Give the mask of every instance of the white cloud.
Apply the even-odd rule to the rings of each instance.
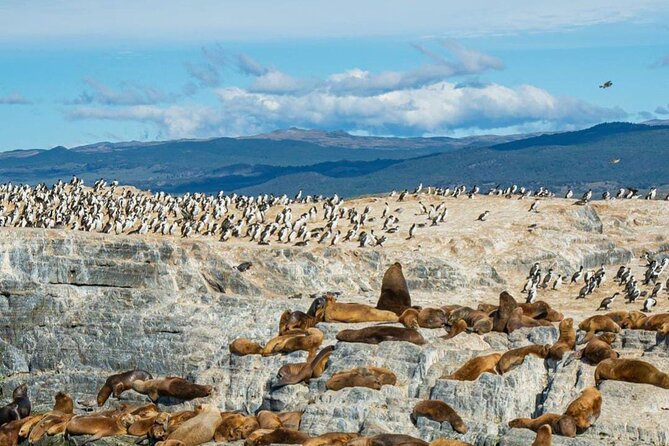
[[[0,105],[25,105],[30,104],[33,102],[26,98],[22,95],[16,92],[12,92],[5,95],[0,95]]]
[[[75,104],[89,104],[96,103],[108,105],[146,105],[169,102],[175,101],[179,96],[175,94],[168,94],[155,87],[142,85],[126,82],[121,83],[118,88],[113,88],[94,78],[88,77],[83,80],[89,89],[82,92],[72,103]]]

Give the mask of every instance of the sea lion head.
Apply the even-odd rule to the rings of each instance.
[[[28,393],[28,389],[27,384],[23,383],[15,388],[13,392],[13,398],[16,399],[24,397],[26,397]]]
[[[73,413],[73,401],[71,397],[65,393],[60,390],[55,396],[55,400],[54,409],[66,413]]]
[[[326,303],[326,298],[324,297],[320,297],[315,299],[314,299],[307,313],[310,316],[315,317],[318,319],[320,319],[317,315],[319,312],[322,313],[322,311],[325,307]]]

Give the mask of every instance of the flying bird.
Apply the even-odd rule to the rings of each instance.
[[[605,89],[610,88],[613,84],[611,80],[604,82],[603,84],[599,85],[599,88]]]
[[[622,160],[619,158],[615,159],[611,159],[610,162],[609,160],[610,164],[617,164]]]

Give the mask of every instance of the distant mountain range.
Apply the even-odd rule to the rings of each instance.
[[[512,183],[561,189],[571,186],[576,188],[613,189],[620,187],[669,187],[669,121],[655,120],[644,124],[606,123],[579,131],[528,135],[418,138],[393,138],[358,136],[339,131],[304,130],[293,128],[250,137],[148,142],[99,143],[67,149],[59,146],[49,150],[31,150],[0,152],[0,182],[31,183],[52,183],[60,178],[65,180],[74,174],[90,183],[101,177],[146,189],[174,192],[216,192],[220,190],[250,193],[294,193],[300,189],[307,193],[337,193],[348,196],[410,188],[421,182],[432,185],[449,186],[457,183],[478,184],[483,187]]]

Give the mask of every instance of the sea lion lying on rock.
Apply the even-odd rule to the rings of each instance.
[[[383,322],[387,321],[394,322],[398,322],[399,316],[393,312],[377,309],[367,305],[355,303],[338,303],[333,295],[326,295],[328,296],[315,299],[308,313],[316,318],[319,322],[342,322],[347,323],[370,322]]]
[[[79,446],[91,443],[102,438],[112,436],[123,435],[127,434],[127,428],[135,422],[134,416],[127,414],[117,417],[103,416],[97,414],[93,415],[74,416],[68,422],[65,428],[65,433],[69,436],[88,435],[92,436]]]
[[[234,412],[221,413],[221,423],[217,428],[214,434],[214,440],[217,442],[231,442],[245,439],[252,433],[260,428],[260,424],[255,416],[249,416]]]
[[[397,434],[381,434],[370,437],[360,437],[349,441],[348,446],[428,446],[428,443],[422,440],[407,435]]]
[[[566,416],[553,413],[547,413],[533,419],[527,418],[519,418],[512,420],[508,423],[509,427],[516,428],[525,428],[537,432],[543,425],[550,425],[553,433],[563,436],[572,438],[576,436],[576,421],[571,417]]]
[[[297,351],[308,351],[311,358],[323,342],[324,335],[322,331],[317,328],[310,328],[306,330],[294,330],[278,336],[270,340],[263,349],[262,356],[269,356],[282,353],[289,353]]]
[[[28,439],[31,444],[37,443],[45,435],[54,435],[63,432],[67,423],[74,415],[74,404],[72,399],[66,394],[62,392],[58,392],[55,397],[55,402],[52,410],[44,414],[31,417],[31,420],[21,427],[20,436]]]
[[[196,446],[213,440],[217,429],[223,421],[220,411],[213,404],[206,404],[198,407],[196,416],[185,421],[168,436],[166,441],[179,441],[185,446]],[[155,446],[161,446],[160,442]]]
[[[330,432],[317,437],[313,437],[304,442],[302,446],[346,446],[348,442],[360,436],[361,435],[357,433],[339,432]]]
[[[277,373],[277,380],[271,388],[277,388],[302,382],[309,383],[311,378],[317,378],[321,376],[327,364],[329,358],[334,350],[334,346],[329,346],[322,349],[312,360],[302,363],[286,364],[281,367]]]
[[[530,345],[523,347],[510,350],[503,354],[499,360],[496,366],[498,372],[501,375],[509,371],[522,363],[527,355],[532,355],[544,359],[548,354],[551,347],[550,345]]]
[[[456,322],[450,327],[446,329],[448,334],[442,337],[445,339],[450,339],[467,330],[467,324],[465,320],[461,319]]]
[[[484,355],[472,358],[466,362],[452,374],[448,375],[443,375],[440,379],[446,379],[464,381],[474,381],[483,373],[489,372],[487,373],[497,374],[496,366],[502,355],[501,353],[491,353],[493,354]]]
[[[318,322],[316,318],[301,311],[292,311],[286,310],[281,316],[279,324],[279,335],[285,334],[287,332],[298,329],[301,330],[305,330],[309,328],[315,327]]]
[[[232,354],[239,356],[243,356],[255,354],[262,354],[263,348],[260,344],[245,338],[237,338],[229,345],[229,349]]]
[[[462,419],[453,408],[444,402],[439,400],[423,400],[416,404],[413,410],[411,418],[415,425],[417,418],[422,416],[441,423],[442,422],[447,421],[455,431],[462,434],[466,433],[468,429]]]
[[[579,396],[569,404],[564,414],[566,416],[572,417],[575,421],[576,427],[579,434],[586,430],[597,420],[601,413],[602,397],[600,392],[594,387],[588,387],[583,390]]]
[[[153,377],[149,372],[142,370],[132,370],[109,376],[98,393],[97,398],[97,403],[99,407],[102,407],[112,393],[114,398],[119,399],[122,393],[128,390],[132,389],[132,383],[137,380],[143,381],[153,379]]]
[[[373,367],[362,367],[335,373],[326,383],[326,389],[336,391],[348,387],[366,387],[376,390],[380,390],[383,385],[395,385],[397,380],[395,374],[391,371],[387,369],[379,367]]]
[[[542,319],[546,320],[550,322],[559,322],[564,319],[564,316],[559,312],[551,308],[549,304],[544,301],[540,300],[530,304],[526,303],[520,303],[519,305],[523,310],[523,314],[528,317],[535,319]]]
[[[247,437],[245,442],[245,446],[263,446],[273,444],[302,444],[307,441],[310,437],[308,434],[295,430],[283,428],[271,429],[261,429],[257,430]]]
[[[599,335],[594,337],[588,341],[585,347],[576,354],[590,364],[596,365],[606,359],[615,359],[619,357],[619,353],[614,350],[610,345],[616,340],[616,334],[607,332],[604,332]]]
[[[573,318],[562,319],[559,325],[559,337],[555,344],[552,345],[549,351],[549,357],[558,361],[563,359],[565,353],[569,352],[574,350],[576,345],[576,334],[573,325]]]
[[[408,328],[384,326],[374,326],[361,329],[351,329],[343,330],[337,333],[336,337],[337,341],[358,343],[377,344],[386,341],[404,341],[413,343],[417,345],[422,345],[426,343],[425,339],[417,330]]]
[[[179,377],[168,377],[143,381],[137,380],[132,383],[132,388],[137,392],[148,396],[154,403],[161,397],[170,397],[186,401],[198,398],[208,397],[213,391],[213,386],[196,384]]]
[[[649,384],[669,390],[669,374],[662,372],[653,365],[641,360],[635,359],[619,359],[607,359],[600,362],[595,370],[595,382],[597,386],[604,380],[615,380],[633,383]]]
[[[581,343],[587,342],[594,337],[596,333],[601,331],[615,333],[619,333],[621,329],[619,325],[615,323],[612,319],[604,315],[595,315],[583,320],[579,325],[579,329],[584,331],[587,333],[581,341]]]
[[[507,321],[506,332],[510,334],[514,331],[521,328],[528,327],[553,326],[550,321],[534,319],[526,316],[524,316],[522,308],[518,307],[512,311],[510,316]]]

